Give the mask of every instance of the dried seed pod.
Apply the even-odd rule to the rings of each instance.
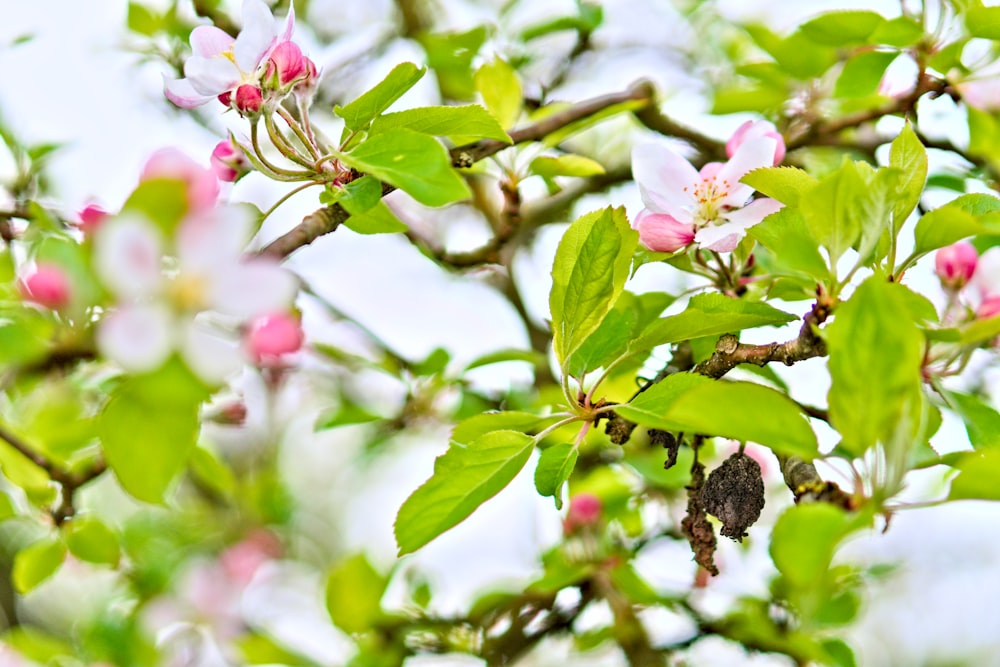
[[[706,511],[720,519],[723,523],[721,534],[739,542],[747,535],[746,531],[759,517],[764,504],[764,489],[760,466],[754,459],[742,453],[735,453],[710,473],[701,494],[701,499]]]
[[[672,433],[657,429],[650,429],[647,431],[651,444],[660,445],[668,450],[668,456],[664,464],[664,469],[669,469],[676,464],[678,453],[680,446],[680,442]]]

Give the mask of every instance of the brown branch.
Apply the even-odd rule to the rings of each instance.
[[[702,134],[675,121],[662,113],[656,105],[650,105],[635,112],[636,118],[646,127],[663,135],[683,140],[701,152],[709,161],[714,160],[724,161],[727,159],[725,143]]]

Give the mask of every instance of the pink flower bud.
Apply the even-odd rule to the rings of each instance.
[[[254,362],[260,365],[269,365],[279,360],[284,355],[298,351],[303,344],[304,336],[299,319],[283,312],[257,318],[252,322],[246,335],[245,342],[249,353]]]
[[[155,179],[170,179],[184,182],[187,186],[189,212],[200,211],[213,207],[219,195],[219,182],[213,170],[203,167],[179,150],[174,148],[164,148],[152,154],[141,171],[140,181]]]
[[[217,98],[222,105],[226,107],[230,107],[232,102],[232,91],[225,91],[217,96]]]
[[[935,259],[935,266],[936,272],[941,282],[945,287],[953,290],[961,288],[970,280],[974,273],[978,262],[978,254],[972,243],[962,241],[938,250]]]
[[[283,551],[282,546],[277,537],[268,531],[261,529],[256,529],[240,542],[228,548],[221,554],[219,559],[223,569],[233,580],[244,584],[249,583],[258,569],[267,562],[281,557]]]
[[[1000,295],[988,297],[983,300],[976,312],[976,317],[979,319],[988,319],[998,315],[1000,315]]]
[[[263,96],[260,88],[251,84],[243,84],[236,89],[235,94],[235,108],[243,115],[254,114],[259,113],[263,103]]]
[[[78,221],[77,226],[84,234],[89,235],[93,233],[110,214],[97,204],[89,204],[78,213]]]
[[[317,67],[313,61],[308,58],[304,58],[306,69],[306,76],[294,86],[293,92],[302,99],[311,99],[317,88],[319,83],[319,73]]]
[[[681,223],[668,214],[653,213],[644,209],[636,218],[634,227],[639,233],[641,243],[648,249],[654,252],[663,252],[670,253],[675,252],[691,244],[695,237],[695,229],[693,225]]]
[[[213,150],[210,161],[212,168],[219,180],[230,182],[235,182],[242,176],[250,171],[251,166],[242,149],[231,140],[226,140],[218,143]]]
[[[738,128],[726,144],[726,150],[728,157],[732,158],[738,149],[745,141],[762,136],[773,138],[777,143],[775,150],[773,165],[779,165],[783,160],[786,153],[786,148],[783,137],[777,130],[773,123],[764,120],[747,121]]]
[[[602,502],[597,496],[589,493],[581,493],[571,497],[568,511],[563,523],[564,534],[569,535],[574,533],[581,529],[595,526],[600,522],[602,511]]]
[[[53,310],[57,310],[67,305],[70,301],[71,291],[69,278],[61,267],[49,264],[39,264],[34,271],[24,276],[19,282],[19,289],[24,299]]]
[[[304,57],[300,49],[294,42],[285,41],[278,44],[271,53],[265,76],[269,80],[276,76],[277,88],[284,88],[297,81],[309,76],[308,59]]]

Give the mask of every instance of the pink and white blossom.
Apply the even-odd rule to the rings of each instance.
[[[218,143],[213,150],[210,159],[211,167],[220,181],[234,182],[251,170],[251,165],[242,148],[231,139],[227,139]]]
[[[39,264],[32,270],[23,275],[18,283],[18,287],[24,299],[52,310],[58,310],[69,304],[71,299],[71,289],[69,277],[61,267],[51,264]]]
[[[204,167],[176,148],[168,147],[154,152],[146,162],[140,174],[140,181],[159,179],[177,180],[185,183],[187,190],[188,212],[200,211],[211,208],[216,204],[220,190],[218,179],[212,169]]]
[[[744,142],[757,137],[770,137],[776,141],[773,165],[777,167],[783,160],[786,153],[784,138],[777,130],[776,126],[769,121],[762,120],[747,121],[740,126],[726,143],[727,157],[732,158],[738,149]]]
[[[253,218],[245,207],[227,205],[188,217],[179,228],[175,239],[167,241],[153,224],[138,216],[121,216],[106,223],[95,237],[95,264],[98,275],[118,301],[118,306],[106,315],[98,327],[97,343],[101,353],[130,372],[144,372],[158,369],[176,349],[189,366],[206,382],[218,383],[239,369],[244,359],[235,333],[240,325],[264,314],[289,310],[297,289],[294,278],[271,259],[244,259],[244,249],[253,232]]]
[[[262,366],[279,363],[283,357],[299,350],[303,344],[304,336],[299,318],[289,314],[280,312],[262,316],[252,321],[245,336],[245,343],[250,357],[257,364]]]
[[[777,140],[768,136],[756,136],[742,141],[727,163],[708,163],[699,171],[672,149],[658,144],[642,144],[634,148],[632,156],[633,172],[646,209],[638,215],[637,222],[643,223],[639,234],[647,239],[679,239],[690,229],[694,231],[693,242],[702,248],[722,252],[733,251],[748,229],[782,207],[779,202],[766,198],[750,201],[755,190],[739,181],[749,172],[758,168],[772,166],[777,148]]]
[[[261,0],[244,0],[242,8],[243,28],[235,39],[215,26],[199,26],[192,31],[190,39],[193,54],[184,65],[184,78],[164,81],[165,94],[170,101],[183,108],[194,108],[222,95],[227,105],[234,91],[244,84],[258,86],[271,53],[278,44],[289,41],[294,27],[294,9],[290,8],[282,29],[278,26],[268,6]]]

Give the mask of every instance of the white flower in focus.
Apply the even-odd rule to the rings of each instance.
[[[168,252],[156,226],[137,216],[123,216],[103,224],[95,238],[95,261],[98,274],[120,304],[100,322],[97,339],[100,352],[130,372],[147,372],[159,368],[176,349],[194,372],[207,382],[218,383],[239,369],[244,360],[236,330],[243,324],[261,315],[289,309],[297,292],[294,277],[270,259],[244,259],[244,250],[254,230],[250,212],[242,206],[224,206],[189,217],[179,228],[173,250]]]
[[[708,163],[699,172],[689,162],[669,148],[658,144],[643,144],[635,147],[632,154],[633,172],[646,208],[637,219],[644,221],[638,228],[642,242],[652,250],[659,250],[649,243],[659,235],[655,226],[659,221],[671,225],[671,237],[679,236],[676,231],[681,226],[693,232],[695,243],[708,250],[727,252],[735,249],[746,230],[781,208],[782,204],[772,199],[760,199],[750,202],[754,189],[739,180],[753,169],[773,166],[778,142],[771,136],[757,136],[743,140],[727,163]]]

